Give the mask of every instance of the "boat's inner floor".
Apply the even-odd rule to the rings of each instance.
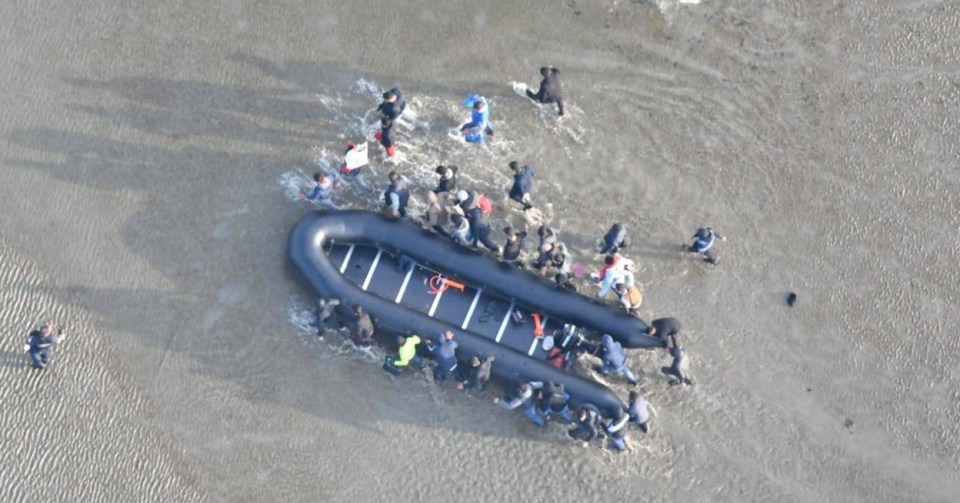
[[[482,286],[478,288],[462,284],[442,284],[445,277],[440,273],[413,262],[401,264],[400,256],[367,244],[338,243],[327,244],[325,249],[330,260],[346,278],[368,292],[485,337],[537,359],[545,360],[549,354],[542,347],[542,340],[535,337],[534,310],[526,306],[516,305],[513,301],[484,292]],[[563,327],[563,321],[543,315],[541,323],[545,335],[550,335]],[[516,322],[510,314],[519,309],[523,321]],[[436,334],[418,334],[432,338]]]

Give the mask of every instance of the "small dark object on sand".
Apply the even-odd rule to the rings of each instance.
[[[793,292],[789,292],[786,298],[787,305],[791,307],[792,307],[796,304],[797,300],[797,294]]]

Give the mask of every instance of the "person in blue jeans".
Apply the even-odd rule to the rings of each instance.
[[[553,415],[559,415],[564,424],[569,424],[573,421],[568,405],[570,395],[566,393],[563,384],[548,382],[540,392],[538,408],[541,416],[548,420]]]
[[[456,354],[457,343],[454,339],[454,332],[448,329],[440,336],[438,341],[432,342],[428,342],[428,349],[434,356],[437,362],[437,365],[434,370],[434,381],[439,382],[444,381],[448,375],[456,369],[458,365]]]
[[[622,410],[618,410],[615,416],[604,423],[604,429],[610,439],[610,445],[616,450],[621,452],[627,449],[626,438],[626,426],[629,420],[629,415]]]
[[[41,369],[45,367],[51,360],[53,347],[59,344],[65,337],[62,330],[57,330],[55,334],[53,327],[49,324],[43,324],[39,329],[31,332],[25,342],[24,350],[28,353],[34,368]]]
[[[600,340],[604,349],[603,360],[603,365],[596,370],[605,375],[613,373],[618,374],[622,373],[626,376],[631,385],[637,385],[638,383],[636,376],[629,367],[625,352],[620,343],[614,341],[610,335],[604,334]]]
[[[513,410],[521,406],[525,415],[531,422],[540,427],[545,426],[546,422],[537,410],[537,401],[535,391],[543,388],[543,383],[538,381],[521,384],[518,388],[515,397],[508,401],[506,397],[502,399],[498,397],[494,399],[494,403],[508,410]]]

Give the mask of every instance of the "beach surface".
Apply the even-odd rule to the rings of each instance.
[[[378,1],[72,2],[55,0],[0,5],[0,145],[0,501],[414,501],[951,502],[960,494],[960,163],[960,5],[955,2],[651,1]],[[537,168],[533,200],[582,265],[599,267],[593,244],[615,220],[626,224],[634,242],[624,253],[638,263],[644,318],[680,317],[695,387],[671,387],[658,369],[670,361],[662,352],[633,352],[629,358],[655,413],[650,434],[631,431],[632,453],[572,443],[559,423],[542,430],[491,403],[496,391],[465,394],[413,371],[395,380],[378,369],[387,348],[360,353],[339,333],[319,343],[306,325],[313,298],[285,263],[286,233],[309,208],[290,196],[313,171],[334,166],[345,142],[368,136],[381,91],[399,84],[411,105],[397,137],[401,160],[384,164],[374,141],[370,180],[381,191],[392,168],[428,188],[437,164],[458,164],[463,185],[493,196],[495,229],[524,222],[519,206],[506,200],[511,159]],[[513,93],[513,81],[536,85],[544,63],[561,68],[569,109],[563,120]],[[459,101],[475,92],[490,98],[495,137],[485,145],[466,145],[453,131],[469,114]],[[21,348],[28,331],[49,320],[69,334],[48,369],[32,371]],[[726,236],[716,268],[679,252],[698,227],[710,225]],[[375,209],[375,197],[347,186],[337,197],[347,206]],[[613,377],[609,385],[625,400],[629,388]],[[783,301],[790,290],[799,294],[793,309]]]

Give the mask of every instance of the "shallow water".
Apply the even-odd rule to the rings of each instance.
[[[960,493],[958,279],[957,58],[960,10],[949,2],[699,2],[570,1],[544,9],[543,2],[395,3],[391,13],[378,2],[226,3],[183,7],[162,2],[139,8],[103,3],[2,6],[5,68],[0,87],[4,150],[0,172],[0,324],[4,332],[0,420],[0,500],[293,501],[596,499],[655,501],[951,501]],[[459,393],[420,374],[393,379],[378,369],[382,349],[359,354],[335,334],[318,344],[302,323],[309,296],[283,262],[286,232],[309,207],[291,200],[290,182],[332,165],[346,140],[368,133],[379,89],[396,84],[405,91],[412,111],[399,135],[400,163],[372,162],[378,188],[391,168],[429,186],[437,163],[460,165],[463,184],[495,196],[497,226],[524,218],[505,198],[512,158],[536,166],[535,201],[581,263],[597,266],[591,246],[615,218],[626,223],[636,244],[629,249],[644,288],[644,318],[671,314],[683,319],[696,387],[671,389],[657,372],[664,354],[636,353],[631,358],[655,414],[651,435],[632,434],[630,455],[572,445],[557,424],[543,431],[492,405],[493,393]],[[561,67],[571,112],[563,119],[514,95],[511,82],[537,83],[536,68],[546,62]],[[19,351],[28,328],[47,320],[66,324],[70,335],[47,372],[31,372]],[[473,92],[490,98],[496,135],[488,145],[469,145],[447,135],[469,115],[459,101]],[[701,224],[725,233],[719,268],[709,268],[677,252]],[[371,208],[375,197],[346,186],[342,200]],[[792,310],[782,301],[789,290],[800,296]]]

